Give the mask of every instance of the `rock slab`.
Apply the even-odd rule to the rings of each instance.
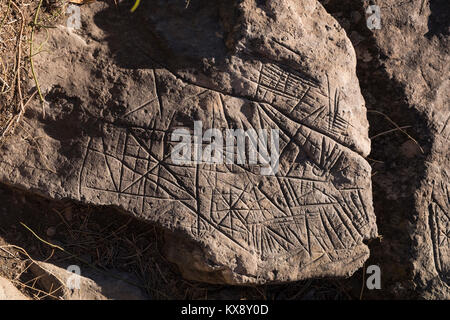
[[[61,26],[49,31],[48,48],[34,59],[48,105],[44,110],[36,103],[30,105],[21,129],[1,150],[0,181],[55,199],[71,199],[89,204],[114,206],[143,220],[156,223],[167,230],[165,250],[168,258],[178,266],[185,277],[206,282],[236,284],[292,281],[315,277],[348,276],[362,266],[370,253],[363,241],[377,236],[371,191],[371,168],[364,158],[370,151],[366,113],[355,72],[356,62],[354,50],[343,30],[316,0],[288,1],[200,1],[191,1],[187,10],[183,1],[157,1],[142,4],[132,19],[124,12],[97,3],[83,10],[83,29],[74,31]],[[175,129],[184,128],[193,133],[195,121],[202,121],[203,128],[255,130],[279,130],[279,168],[275,175],[262,175],[263,165],[244,163],[205,163],[175,164],[170,156],[176,144],[170,138]]]
[[[429,130],[428,144],[423,177],[415,193],[415,202],[414,211],[409,215],[416,216],[409,229],[413,246],[409,249],[412,253],[413,277],[416,291],[422,298],[433,299],[450,299],[450,151],[449,147],[450,137],[450,67],[450,32],[448,3],[444,1],[419,0],[397,5],[399,1],[387,0],[373,2],[380,7],[382,22],[381,30],[373,30],[373,36],[380,51],[383,55],[384,68],[390,77],[402,87],[411,112],[416,111],[422,124]]]
[[[1,277],[0,278],[0,301],[3,300],[28,300],[28,298],[13,285],[8,279]]]
[[[92,270],[79,269],[80,273],[77,275],[61,267],[47,262],[35,261],[30,267],[30,271],[35,275],[39,283],[47,292],[51,293],[50,297],[66,300],[147,300],[148,298],[138,285],[139,281],[130,274],[114,271],[110,271],[102,273]]]

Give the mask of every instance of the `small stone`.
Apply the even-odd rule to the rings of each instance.
[[[145,300],[149,298],[138,286],[140,280],[135,276],[131,274],[114,270],[109,270],[103,273],[81,267],[78,281],[71,282],[71,278],[74,274],[66,269],[46,262],[35,261],[30,267],[31,272],[37,277],[39,282],[45,289],[49,291],[53,290],[55,296],[64,300]],[[66,285],[70,283],[75,286],[71,289]],[[53,288],[61,288],[56,290]]]

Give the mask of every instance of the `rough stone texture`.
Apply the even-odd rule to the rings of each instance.
[[[450,128],[450,91],[449,66],[450,62],[449,47],[450,28],[449,24],[448,3],[444,1],[415,0],[398,5],[397,0],[374,1],[379,4],[382,12],[382,28],[373,33],[378,46],[386,56],[385,67],[389,75],[401,84],[410,107],[417,110],[429,129],[432,137],[432,147],[425,163],[426,168],[425,177],[416,193],[416,207],[418,218],[411,232],[413,239],[415,281],[419,290],[423,290],[422,296],[426,298],[450,298],[450,186],[449,182],[450,154],[449,150]]]
[[[28,300],[28,298],[17,289],[9,280],[2,277],[0,277],[0,301],[3,300]]]
[[[80,276],[75,280],[74,275],[65,269],[50,263],[36,261],[30,266],[30,270],[36,277],[44,289],[51,293],[51,296],[57,298],[64,300],[146,300],[148,298],[137,285],[138,281],[136,278],[129,274],[121,272],[110,272],[105,274],[94,271],[86,272],[83,269]],[[79,283],[79,288],[69,288],[69,284],[72,287],[75,283]]]
[[[68,198],[91,204],[115,206],[142,219],[157,223],[167,229],[166,256],[178,265],[185,277],[208,282],[237,284],[296,280],[314,277],[347,276],[362,266],[369,253],[363,241],[377,236],[371,193],[371,169],[364,158],[370,151],[366,113],[355,72],[356,59],[352,46],[341,27],[316,0],[259,2],[254,0],[213,2],[197,0],[186,9],[183,1],[157,1],[143,3],[132,19],[126,19],[125,13],[100,3],[83,10],[83,30],[74,33],[61,26],[49,31],[48,50],[35,57],[40,83],[46,95],[45,118],[38,103],[30,104],[22,129],[1,151],[0,181],[55,199]],[[172,163],[170,133],[180,127],[193,129],[193,120],[202,120],[204,128],[280,129],[280,170],[275,176],[260,175],[261,166],[208,164],[179,166]]]
[[[323,0],[326,10],[337,17],[350,36],[358,56],[358,74],[368,108],[386,114],[398,124],[411,126],[407,131],[419,142],[420,148],[411,139],[404,136],[387,135],[381,139],[372,139],[372,158],[383,161],[381,165],[374,165],[374,171],[379,173],[373,177],[375,208],[379,230],[383,238],[379,245],[371,245],[371,259],[368,263],[380,264],[382,269],[383,293],[391,298],[410,298],[449,299],[450,256],[449,183],[449,135],[450,131],[449,84],[449,39],[450,31],[448,1],[443,0],[381,1]],[[379,5],[381,13],[381,30],[368,30],[364,13],[369,5]],[[389,122],[378,112],[370,118],[374,136],[384,131],[378,128],[379,121]]]

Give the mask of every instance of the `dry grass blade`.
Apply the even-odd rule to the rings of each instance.
[[[15,85],[17,89],[16,93],[17,93],[18,102],[20,106],[20,110],[16,118],[16,122],[19,121],[24,112],[24,108],[22,92],[21,85],[21,75],[22,49],[22,38],[24,30],[25,20],[24,16],[22,11],[15,1],[11,1],[12,5],[19,15],[21,20],[20,29],[17,37],[16,44],[16,58],[15,63],[13,85]]]
[[[33,60],[33,45],[35,28],[38,22],[38,18],[39,14],[43,1],[44,0],[40,0],[34,16],[30,39],[30,48],[29,61],[32,74],[39,96],[42,107],[43,115],[44,118],[45,116],[45,100],[42,94],[40,87],[35,70]]]
[[[382,112],[375,110],[370,109],[366,111],[368,112],[375,113],[383,116],[392,124],[396,127],[396,130],[398,130],[402,132],[403,133],[417,145],[422,153],[423,154],[425,153],[423,149],[416,139],[415,139],[405,131],[403,127],[401,127],[396,123],[388,116]],[[373,136],[372,139],[374,138]]]
[[[411,128],[411,126],[403,126],[401,127],[385,131],[375,135],[369,138],[371,139],[371,140],[376,138],[380,136],[382,136],[388,134],[392,132],[398,131],[404,129]]]
[[[51,243],[43,239],[32,230],[32,229],[22,222],[19,223],[30,232],[31,232],[33,236],[43,243],[55,249],[57,249],[67,254],[81,262],[87,265],[98,272],[108,276],[110,276],[118,280],[120,280],[129,284],[137,287],[144,288],[145,290],[145,286],[135,283],[114,275],[111,275],[95,266],[84,259],[72,253],[57,245]]]
[[[21,119],[25,110],[25,106],[22,88],[22,69],[24,65],[22,43],[26,36],[25,32],[26,18],[23,9],[26,5],[14,0],[9,0],[6,12],[0,22],[0,31],[4,34],[15,37],[15,46],[5,45],[5,41],[3,41],[1,63],[3,71],[3,75],[0,81],[1,85],[1,100],[2,108],[0,113],[2,124],[0,139],[1,141],[10,132],[12,132]],[[13,18],[13,11],[17,18]],[[2,54],[6,52],[6,57]],[[17,28],[18,21],[20,23]],[[13,64],[13,67],[8,67]]]

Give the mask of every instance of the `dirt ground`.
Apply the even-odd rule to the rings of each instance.
[[[28,268],[32,260],[46,261],[56,264],[64,263],[79,264],[84,268],[97,267],[106,273],[112,269],[133,273],[140,281],[140,285],[151,299],[328,299],[332,300],[375,299],[414,297],[410,262],[408,224],[414,221],[414,191],[420,180],[429,143],[427,131],[418,117],[409,110],[401,90],[393,80],[388,78],[381,66],[382,59],[362,19],[355,23],[354,12],[364,13],[355,1],[345,1],[338,7],[334,1],[322,1],[327,10],[339,20],[354,44],[358,57],[358,77],[367,106],[372,140],[372,152],[369,159],[373,169],[374,205],[381,237],[369,243],[371,257],[366,264],[378,264],[383,271],[381,291],[365,290],[363,270],[359,270],[350,279],[319,279],[280,285],[238,287],[210,285],[183,280],[175,266],[166,261],[160,253],[162,242],[162,231],[155,226],[136,221],[112,208],[89,207],[72,202],[55,202],[0,184],[0,275],[9,278],[20,290],[33,299],[58,299],[52,292],[46,292]],[[26,23],[22,38],[18,36],[21,26],[19,13],[8,0],[0,0],[0,51],[1,63],[0,128],[5,129],[12,118],[20,113],[20,103],[24,104],[33,92],[24,91],[21,98],[16,87],[22,81],[32,81],[29,62],[28,42],[33,25],[28,23],[33,19],[38,0],[27,6],[25,1],[15,1],[22,10]],[[38,28],[42,28],[63,18],[61,2],[44,1]],[[406,129],[411,138],[399,131],[393,123]],[[18,59],[18,43],[22,43],[22,58]],[[17,70],[22,70],[22,79],[17,80]],[[362,36],[363,40],[354,36],[355,32]],[[367,52],[373,58],[367,60]],[[422,153],[417,143],[424,148]]]

